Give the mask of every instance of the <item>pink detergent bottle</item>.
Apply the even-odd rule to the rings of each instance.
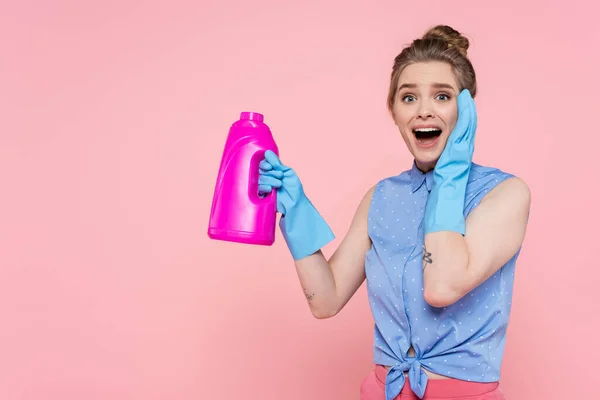
[[[226,141],[216,182],[210,216],[208,235],[212,239],[259,245],[272,245],[275,240],[275,235],[277,211],[275,190],[265,196],[260,197],[258,193],[259,163],[264,157],[265,150],[270,150],[279,156],[277,146],[269,128],[263,121],[263,115],[255,112],[242,112],[239,120],[232,124]]]

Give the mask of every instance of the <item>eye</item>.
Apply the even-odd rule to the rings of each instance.
[[[415,100],[416,100],[414,96],[409,94],[410,95],[406,95],[402,96],[402,101],[405,102],[411,102]]]
[[[441,93],[436,96],[436,99],[442,101],[446,101],[450,99],[450,96],[444,93]]]

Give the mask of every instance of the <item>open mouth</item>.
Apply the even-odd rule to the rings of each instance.
[[[435,144],[443,131],[438,128],[432,127],[430,128],[419,128],[413,129],[413,133],[419,144],[426,146]]]

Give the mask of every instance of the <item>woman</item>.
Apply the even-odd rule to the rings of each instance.
[[[454,398],[502,399],[499,378],[511,303],[515,264],[525,235],[530,203],[529,189],[521,179],[497,169],[472,163],[477,118],[473,97],[476,93],[476,75],[467,56],[468,40],[450,27],[442,25],[433,28],[402,51],[395,59],[389,88],[388,107],[408,149],[414,157],[412,168],[398,175],[381,180],[366,193],[356,212],[348,232],[330,259],[326,259],[320,249],[334,238],[332,231],[306,196],[298,176],[271,152],[267,152],[260,166],[259,192],[266,193],[276,188],[281,231],[292,255],[310,308],[316,318],[326,318],[337,315],[366,278],[369,300],[375,322],[374,370],[361,384],[361,399]]]

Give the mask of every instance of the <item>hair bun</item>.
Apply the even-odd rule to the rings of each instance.
[[[448,47],[452,47],[459,51],[464,57],[467,57],[467,51],[469,47],[469,42],[467,38],[462,35],[457,31],[451,27],[447,25],[437,25],[427,31],[423,37],[424,40],[431,39],[444,41],[448,43]]]

